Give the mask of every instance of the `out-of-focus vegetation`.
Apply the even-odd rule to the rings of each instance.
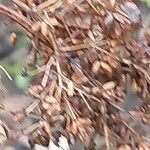
[[[29,49],[29,39],[22,33],[17,34],[17,39],[16,43],[14,47],[11,47],[8,42],[9,34],[11,34],[6,32],[1,38],[3,42],[0,43],[0,52],[1,54],[4,53],[4,56],[6,52],[6,56],[5,57],[1,57],[0,61],[0,65],[2,65],[8,72],[12,77],[16,83],[18,87],[24,90],[27,88],[30,82],[30,79],[22,76],[22,68],[23,68],[25,64],[25,60]],[[7,31],[7,26],[6,29]]]
[[[22,76],[22,68],[24,67],[26,59],[27,54],[29,50],[29,46],[30,42],[28,38],[26,37],[24,33],[20,32],[20,29],[16,29],[19,27],[15,27],[14,22],[8,21],[6,17],[4,20],[4,16],[0,16],[0,21],[1,19],[0,26],[0,65],[6,69],[13,79],[18,87],[24,90],[26,90],[30,82],[30,78]],[[14,47],[10,46],[9,41],[9,36],[10,36],[13,31],[17,36],[16,43]],[[7,4],[9,4],[10,0],[0,0],[0,3]]]
[[[150,0],[144,0],[144,1],[150,8]]]

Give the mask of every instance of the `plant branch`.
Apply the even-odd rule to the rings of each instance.
[[[22,15],[10,8],[9,8],[4,5],[0,3],[0,14],[2,14],[12,19],[17,23],[23,27],[30,35],[29,38],[31,38],[31,34],[34,38],[35,34],[32,30],[32,27],[33,23]],[[50,43],[48,39],[40,33],[39,36],[39,40],[48,46],[50,46]]]

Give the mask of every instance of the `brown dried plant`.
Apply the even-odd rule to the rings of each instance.
[[[150,133],[149,133],[141,126],[148,126],[150,111],[145,103],[149,103],[150,75],[150,56],[147,50],[149,44],[144,44],[135,40],[133,33],[137,32],[141,26],[141,13],[137,6],[130,0],[62,0],[12,0],[12,7],[7,7],[0,3],[0,13],[12,19],[20,25],[21,25],[32,42],[33,47],[27,61],[30,64],[34,65],[37,69],[27,74],[31,76],[36,76],[38,80],[37,84],[31,86],[28,93],[35,98],[35,102],[25,111],[27,115],[31,113],[40,118],[40,122],[37,124],[25,129],[24,133],[29,135],[32,144],[39,143],[37,144],[48,145],[50,139],[56,142],[61,134],[69,140],[72,145],[74,144],[73,139],[77,140],[78,138],[86,143],[86,147],[90,147],[94,143],[92,149],[94,149],[96,143],[94,141],[97,134],[103,136],[105,140],[105,145],[103,149],[111,150],[112,146],[116,149],[133,149],[134,146],[143,149],[148,147]],[[42,59],[44,66],[37,66],[38,59]]]

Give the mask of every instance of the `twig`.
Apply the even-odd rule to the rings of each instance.
[[[54,58],[52,57],[51,56],[47,64],[45,69],[46,69],[44,76],[41,83],[42,86],[45,87],[47,83],[48,79],[49,72],[52,65],[53,63],[54,65]]]
[[[58,48],[61,50],[59,51],[65,52],[76,51],[87,48],[90,48],[92,46],[85,44],[78,44],[80,45],[76,45],[65,47]]]
[[[1,3],[0,4],[0,13],[7,16],[12,19],[24,28],[30,35],[28,35],[30,39],[32,34],[33,38],[35,35],[32,31],[31,28],[32,30],[32,22],[26,18],[22,15],[18,13],[12,9],[7,7]],[[39,40],[48,46],[50,46],[50,43],[48,38],[44,36],[40,33],[39,34],[39,38],[40,36]]]
[[[46,70],[46,65],[44,65],[40,67],[36,65],[37,69],[32,71],[28,72],[28,75],[31,76],[31,77],[36,75]]]
[[[58,58],[56,61],[56,66],[58,74],[57,73],[58,76],[59,86],[62,88],[63,85],[61,75],[60,77],[61,73],[62,75],[60,65],[58,61]]]
[[[85,96],[94,100],[100,103],[102,102],[100,101],[101,100],[92,95],[85,92],[76,86],[75,83],[73,83],[74,84],[74,89],[77,90],[81,94],[85,95]],[[72,82],[71,80],[64,76],[61,72],[60,73],[59,72],[55,72],[54,70],[52,72],[54,72],[56,75],[58,75],[58,73],[59,73],[60,76],[63,78],[64,78],[64,82],[68,82],[69,81],[70,82],[70,81]],[[124,112],[125,110],[114,104],[115,104],[109,101],[108,102],[111,105],[117,109]],[[41,68],[39,67],[39,69],[41,69],[41,71],[44,71],[44,67],[41,67]],[[88,107],[91,110],[89,106]],[[62,79],[61,79],[62,80]],[[61,81],[62,82],[62,81]],[[63,86],[62,86],[63,87]]]
[[[30,126],[23,131],[24,134],[27,135],[29,134],[38,128],[42,127],[43,126],[43,122],[41,121],[40,121],[36,123],[31,126]]]
[[[31,104],[25,111],[26,116],[27,115],[33,111],[33,109],[34,109],[38,106],[39,102],[37,99],[36,101]]]
[[[39,13],[39,12],[43,12],[43,10],[49,7],[58,1],[59,0],[47,0],[45,1],[39,5],[35,8],[35,11]]]
[[[9,74],[1,64],[0,67],[2,70],[10,80],[12,80],[11,76]]]
[[[5,15],[12,19],[23,27],[24,29],[30,33],[31,33],[31,29],[32,23],[29,21],[31,20],[29,20],[22,15],[18,13],[10,8],[7,7],[1,3],[0,4],[0,13]]]
[[[26,4],[19,0],[10,0],[17,5],[17,6],[21,8],[27,12],[30,12],[31,10]]]
[[[150,77],[146,71],[141,67],[135,64],[133,64],[134,67],[145,75],[145,77],[150,84]]]
[[[67,104],[69,108],[71,115],[72,119],[74,120],[78,119],[77,118],[75,115],[71,105],[70,104],[70,103],[66,97],[66,95],[63,96],[65,97],[63,97]]]
[[[80,91],[79,93],[81,96],[83,100],[87,106],[89,110],[93,113],[94,112],[88,103],[83,95],[84,94]]]
[[[105,143],[106,143],[107,150],[110,150],[110,146],[109,137],[108,128],[105,122],[103,120],[103,127],[105,139]]]
[[[125,121],[121,122],[134,134],[139,138],[140,137],[133,128],[128,125]]]

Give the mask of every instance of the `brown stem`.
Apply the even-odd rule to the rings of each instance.
[[[4,5],[0,3],[0,13],[7,16],[12,19],[20,25],[28,32],[34,37],[35,36],[35,32],[34,34],[31,29],[32,29],[32,22],[26,18],[22,15],[15,11],[10,8],[9,8]],[[48,38],[45,37],[41,34],[39,34],[39,40],[48,46],[50,46],[50,42],[49,42]]]
[[[16,12],[10,8],[7,8],[5,5],[1,4],[0,5],[0,13],[7,16],[12,19],[19,24],[26,30],[29,32],[31,32],[31,26],[32,26],[30,21],[28,20],[23,16]]]

